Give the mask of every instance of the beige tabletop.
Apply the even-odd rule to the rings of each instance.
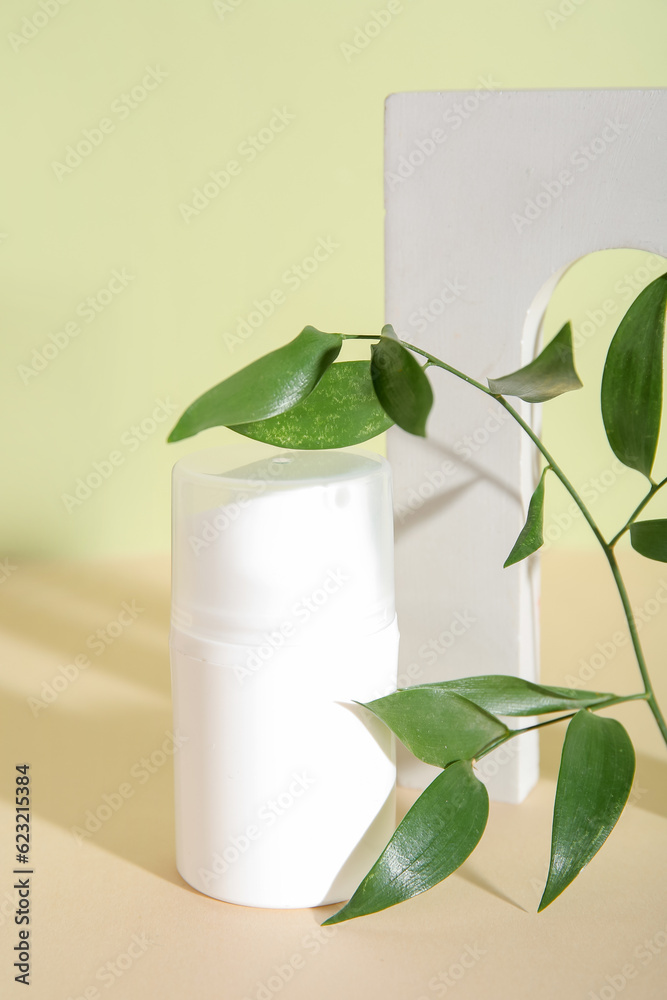
[[[328,929],[319,926],[334,909],[270,911],[225,904],[198,894],[182,881],[174,867],[171,713],[167,644],[170,569],[166,557],[90,564],[9,564],[0,583],[0,642],[2,658],[2,834],[0,838],[0,996],[53,1000],[84,997],[241,1000],[355,998],[493,1000],[667,998],[667,754],[645,705],[637,703],[614,710],[630,731],[639,755],[633,798],[605,847],[567,892],[540,916],[535,913],[547,869],[552,806],[562,730],[551,726],[542,733],[542,779],[523,805],[492,804],[487,831],[474,855],[459,871],[435,889],[393,909]],[[626,693],[639,689],[613,592],[598,555],[546,552],[543,562],[543,681],[560,685],[573,675],[581,686]],[[29,762],[33,802],[31,856],[31,991],[13,981],[13,947],[17,945],[14,824],[14,765]],[[663,705],[667,704],[666,637],[667,567],[624,553],[633,603]],[[401,789],[398,802],[403,813],[418,793]]]

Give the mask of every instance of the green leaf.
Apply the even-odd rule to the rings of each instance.
[[[269,418],[293,407],[310,394],[339,353],[342,345],[342,338],[339,334],[323,333],[307,325],[296,338],[284,346],[262,357],[204,393],[186,409],[169,436],[168,441],[172,442],[184,439],[212,426],[227,426]]]
[[[456,760],[474,758],[491,742],[510,733],[508,728],[491,714],[460,695],[436,686],[423,685],[395,692],[365,705],[387,725],[413,754],[426,763],[444,767]]]
[[[550,467],[548,465],[543,471],[539,482],[530,500],[526,521],[511,551],[504,564],[504,569],[522,560],[540,548],[543,543],[543,517],[545,482],[545,476]]]
[[[564,393],[581,388],[582,384],[574,366],[571,325],[568,321],[535,359],[526,366],[506,376],[487,380],[490,390],[496,394],[515,396],[532,403],[544,402]]]
[[[391,324],[386,324],[382,327],[381,334],[383,337],[387,337],[395,340],[399,340],[398,339],[396,332]]]
[[[428,379],[424,371],[411,352],[396,340],[384,336],[371,347],[371,376],[376,395],[385,411],[396,424],[410,433],[421,436],[426,436],[426,421],[433,403],[433,393]]]
[[[667,519],[656,519],[642,521],[633,523],[630,528],[630,535],[632,547],[645,557],[658,561],[667,562]]]
[[[570,710],[603,703],[614,698],[613,694],[566,688],[541,686],[517,677],[502,675],[483,675],[419,686],[434,688],[458,694],[491,713],[507,716],[530,716]]]
[[[604,367],[601,390],[601,407],[606,434],[613,452],[624,465],[650,476],[656,452],[662,412],[663,348],[667,299],[667,273],[653,281],[640,293],[623,318],[611,342]]]
[[[480,840],[487,822],[489,805],[486,789],[473,773],[470,762],[458,761],[439,774],[420,796],[403,819],[380,857],[363,880],[348,903],[323,924],[328,925],[376,912],[401,902],[433,887],[454,872],[470,855]]]
[[[387,430],[392,423],[383,410],[374,393],[367,360],[335,363],[327,371],[314,391],[302,402],[290,410],[266,420],[235,425],[231,429],[250,438],[283,447],[298,449],[320,449],[344,447],[365,441]]]
[[[628,734],[618,721],[597,716],[584,709],[577,713],[568,725],[563,747],[554,808],[550,870],[538,911],[543,910],[565,889],[598,852],[619,818],[630,793],[635,769],[635,753]]]

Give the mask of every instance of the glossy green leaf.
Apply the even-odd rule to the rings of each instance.
[[[508,728],[491,714],[460,695],[436,686],[423,685],[398,691],[364,705],[386,724],[412,753],[424,762],[443,767],[456,760],[475,758],[489,743],[509,733]]]
[[[421,436],[426,436],[426,421],[433,403],[433,394],[430,383],[423,369],[412,353],[391,337],[384,336],[371,347],[371,376],[376,394],[384,410],[397,425],[410,433]]]
[[[667,562],[667,519],[656,519],[636,522],[630,526],[630,535],[632,547],[645,557],[658,561]]]
[[[323,333],[308,325],[294,340],[284,346],[258,359],[203,394],[186,409],[169,436],[168,441],[173,442],[184,439],[212,426],[229,426],[271,417],[293,407],[310,394],[339,353],[342,345],[342,338],[339,334]]]
[[[539,549],[543,543],[543,518],[545,483],[545,477],[549,467],[547,466],[543,471],[539,482],[530,500],[526,521],[511,551],[504,564],[504,569],[522,560]]]
[[[396,332],[391,324],[385,324],[382,328],[381,335],[392,339],[397,340],[398,338]]]
[[[663,348],[667,299],[667,273],[657,278],[642,291],[624,316],[611,342],[604,367],[601,391],[601,405],[604,424],[609,443],[617,458],[625,465],[649,477],[655,457],[661,421],[663,372]]]
[[[502,675],[484,675],[419,686],[419,688],[428,687],[458,694],[491,713],[507,716],[530,716],[577,709],[591,705],[597,705],[614,698],[613,694],[566,688],[541,686],[518,677]]]
[[[374,393],[367,361],[336,362],[327,371],[314,391],[302,402],[293,408],[267,420],[232,426],[233,430],[247,437],[286,448],[301,449],[322,449],[344,447],[365,441],[387,430],[393,424],[380,405]]]
[[[574,366],[571,325],[568,321],[535,359],[526,366],[506,376],[487,380],[490,390],[496,394],[515,396],[532,403],[544,402],[567,392],[581,388],[582,384]]]
[[[400,824],[380,857],[363,880],[348,903],[323,925],[330,925],[378,911],[399,903],[431,888],[453,873],[471,854],[483,834],[488,817],[488,795],[484,786],[475,776],[468,761],[460,761],[451,765],[437,776],[415,802]]]
[[[550,904],[573,880],[598,851],[615,825],[626,803],[631,789],[635,767],[635,753],[628,734],[617,720],[600,717],[583,709],[569,723],[564,742],[558,778],[554,810],[550,867],[547,882],[539,907],[539,912]]]

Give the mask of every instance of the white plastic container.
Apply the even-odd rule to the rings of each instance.
[[[395,824],[395,769],[393,743],[387,731],[369,712],[351,703],[380,697],[396,688],[398,637],[394,606],[391,482],[388,463],[376,454],[354,452],[283,452],[253,442],[255,460],[247,464],[248,446],[196,452],[175,464],[173,479],[172,619],[170,642],[175,730],[184,742],[175,757],[177,867],[183,878],[201,892],[229,902],[266,907],[306,907],[347,900],[390,838]]]

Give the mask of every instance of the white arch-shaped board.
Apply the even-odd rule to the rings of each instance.
[[[515,370],[533,358],[543,316],[552,290],[570,265],[587,254],[610,248],[640,249],[667,256],[667,90],[499,91],[487,80],[476,91],[396,94],[387,99],[385,161],[386,237],[386,318],[404,339],[433,352],[479,380]],[[499,408],[486,397],[443,372],[431,368],[436,398],[426,442],[392,429],[388,447],[395,475],[397,590],[402,640],[401,683],[427,682],[474,674],[512,673],[534,680],[538,675],[537,562],[534,558],[503,571],[503,562],[521,526],[535,481],[535,451],[516,426],[499,418]],[[537,778],[537,740],[526,737],[519,751],[487,766],[488,784],[493,798],[520,802]],[[424,786],[436,772],[403,755],[398,776],[404,784]]]

